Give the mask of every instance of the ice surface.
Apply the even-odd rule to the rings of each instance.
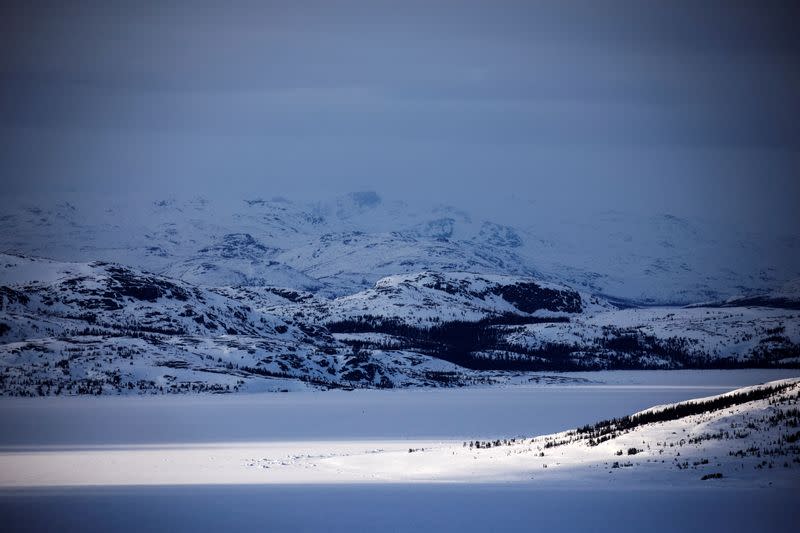
[[[495,438],[556,432],[612,416],[620,416],[656,405],[724,392],[735,388],[799,375],[797,370],[708,370],[704,371],[631,371],[571,373],[570,377],[587,380],[587,384],[539,385],[442,389],[329,391],[299,391],[287,394],[261,393],[237,395],[189,396],[0,398],[0,443],[1,447],[50,445],[59,446],[280,441]]]
[[[714,430],[715,418],[707,416],[632,433],[595,448],[584,449],[572,444],[550,450],[541,458],[530,442],[476,451],[464,447],[459,438],[476,429],[491,437],[548,433],[606,417],[626,414],[655,404],[721,393],[738,386],[792,376],[792,371],[737,371],[621,372],[583,373],[593,384],[412,391],[367,391],[226,396],[60,398],[0,399],[0,487],[0,511],[4,525],[14,531],[215,531],[226,530],[291,531],[306,530],[485,531],[580,530],[603,531],[794,531],[800,512],[796,504],[797,468],[727,470],[725,479],[700,481],[700,474],[717,469],[715,464],[684,470],[651,462],[656,450],[634,456],[637,467],[609,469],[616,448],[649,444]],[[688,462],[715,449],[716,441],[704,441],[702,451],[680,448]],[[242,442],[242,438],[260,436],[260,442]],[[766,400],[753,406],[765,409]]]

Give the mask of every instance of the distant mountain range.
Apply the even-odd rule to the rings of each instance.
[[[77,196],[51,204],[26,205],[23,201],[0,209],[0,251],[65,261],[109,261],[205,286],[262,285],[307,290],[326,296],[340,296],[368,288],[384,276],[429,271],[454,271],[535,277],[637,304],[691,304],[759,294],[777,289],[790,280],[800,278],[800,235],[795,228],[787,228],[787,235],[758,235],[742,229],[679,218],[668,214],[638,215],[613,212],[545,214],[533,206],[510,205],[508,210],[525,214],[523,226],[484,220],[456,208],[443,206],[426,209],[384,200],[374,192],[356,192],[322,203],[300,205],[281,198],[253,198],[232,202],[199,198],[186,201],[167,199],[121,205]]]
[[[21,207],[2,216],[2,246],[10,253],[0,254],[0,389],[5,394],[221,392],[323,388],[435,386],[505,383],[531,379],[529,372],[619,368],[667,368],[761,366],[800,366],[800,284],[780,278],[777,268],[768,275],[719,267],[699,272],[702,254],[693,254],[691,247],[705,245],[724,250],[736,244],[710,241],[689,223],[667,215],[630,226],[664,242],[638,245],[636,233],[609,236],[601,244],[589,240],[575,268],[558,267],[578,252],[571,245],[536,238],[534,231],[475,219],[446,206],[420,215],[401,204],[385,204],[376,193],[353,193],[330,203],[303,208],[284,200],[249,199],[228,213],[206,201],[156,201],[141,211],[100,206],[88,210],[66,202],[49,208]],[[597,222],[620,231],[630,220],[615,216]],[[610,248],[593,262],[591,252],[604,245]]]

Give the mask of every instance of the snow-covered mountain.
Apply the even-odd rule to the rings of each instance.
[[[315,322],[330,329],[339,340],[364,347],[387,349],[398,347],[423,352],[473,369],[532,370],[564,370],[622,368],[662,368],[795,365],[800,364],[800,315],[790,309],[764,306],[621,308],[602,298],[561,286],[543,283],[532,279],[459,273],[422,273],[382,279],[372,289],[316,306]]]
[[[482,220],[452,207],[417,208],[383,199],[374,192],[358,192],[321,203],[302,206],[281,198],[236,201],[167,199],[121,205],[80,198],[49,205],[6,205],[0,214],[0,288],[0,388],[7,393],[26,393],[285,389],[299,386],[368,387],[452,385],[506,381],[525,371],[609,368],[664,368],[800,364],[797,306],[800,265],[794,260],[800,241],[791,237],[766,238],[718,231],[669,215],[643,217],[616,213],[566,214],[563,220],[541,220],[534,211],[524,226]],[[637,308],[642,303],[707,303],[692,307]]]
[[[785,235],[760,235],[665,214],[643,215],[613,212],[551,214],[530,208],[522,224],[485,219],[448,206],[422,208],[385,200],[371,191],[348,194],[328,202],[302,205],[281,198],[233,200],[195,198],[185,201],[162,199],[121,204],[77,197],[51,204],[15,202],[0,207],[0,250],[64,261],[109,261],[206,286],[263,285],[313,291],[325,296],[347,295],[370,287],[382,277],[426,271],[457,271],[524,276],[565,284],[583,291],[646,304],[689,304],[777,290],[787,281],[800,277],[800,236],[790,227]]]
[[[252,307],[241,291],[212,290],[110,263],[64,263],[2,254],[0,261],[3,281],[10,285],[0,286],[0,389],[7,394],[24,394],[225,391],[293,388],[306,384],[323,387],[359,386],[363,387],[424,386],[441,384],[443,375],[446,382],[465,383],[472,377],[459,374],[457,366],[417,353],[393,352],[390,356],[380,351],[360,352],[334,338],[327,330],[309,321],[298,321]],[[292,296],[293,292],[276,290],[271,296],[290,304],[302,300]]]
[[[756,306],[764,306],[800,310],[800,278],[796,278],[784,284],[778,288],[767,292],[759,293],[758,292],[730,298],[721,305],[730,307],[747,305]]]
[[[565,286],[519,276],[488,275],[465,272],[424,272],[389,276],[378,280],[373,287],[353,294],[332,299],[305,298],[298,308],[316,322],[326,325],[357,321],[374,322],[389,322],[415,327],[427,327],[455,321],[472,322],[509,317],[526,318],[575,314],[601,306],[599,300]],[[293,312],[294,308],[284,305],[272,310],[276,312]],[[612,305],[605,303],[606,309]]]
[[[800,362],[800,315],[788,308],[719,307],[621,309],[604,298],[534,277],[431,271],[382,277],[373,287],[333,299],[310,291],[264,286],[207,287],[108,262],[70,263],[5,254],[0,256],[0,388],[4,394],[219,392],[246,390],[285,390],[300,387],[375,387],[450,386],[525,380],[525,371],[615,368],[673,368],[796,365]],[[264,251],[249,239],[234,241],[257,253]],[[225,247],[218,250],[220,256],[230,255]]]

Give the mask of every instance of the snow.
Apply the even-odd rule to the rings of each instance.
[[[2,269],[2,284],[21,285],[33,283],[48,284],[55,283],[64,278],[88,275],[92,274],[92,268],[87,263],[79,263],[61,262],[40,258],[26,258],[2,253],[0,257],[0,269]]]
[[[326,302],[304,293],[275,289],[200,289],[187,284],[108,264],[65,264],[6,256],[10,277],[29,267],[35,273],[40,264],[59,274],[49,281],[18,285],[1,314],[7,318],[1,350],[5,364],[6,392],[43,394],[71,389],[61,370],[79,371],[68,379],[101,380],[105,392],[138,392],[142,390],[197,390],[194,381],[228,390],[269,390],[271,379],[289,374],[323,383],[348,372],[350,348],[338,343],[388,340],[378,335],[328,335],[324,330],[310,331],[314,321],[338,321],[367,314],[388,318],[401,318],[414,324],[424,320],[473,319],[519,310],[487,289],[511,286],[525,279],[460,273],[407,275],[384,279],[372,290]],[[582,314],[574,314],[570,322],[537,324],[509,328],[506,338],[509,344],[535,350],[552,342],[593,348],[604,337],[606,326],[667,339],[677,338],[691,342],[690,349],[698,354],[743,358],[777,341],[796,345],[800,342],[800,317],[790,310],[757,308],[676,308],[609,310],[607,305],[593,304]],[[451,372],[466,380],[505,382],[510,378],[477,372],[470,372],[448,363],[401,350],[372,350],[366,361],[379,367],[373,386],[386,377],[394,385],[432,385],[428,372]],[[123,293],[141,286],[156,290],[162,295],[151,299],[122,297]],[[241,367],[259,369],[256,377],[236,371]],[[150,337],[130,336],[131,328],[151,333]],[[298,326],[293,322],[299,315],[313,323]],[[382,348],[405,345],[393,339]],[[66,361],[69,353],[69,364],[62,369],[54,363]],[[155,338],[152,332],[176,332]],[[438,290],[439,284],[459,290]]]
[[[512,344],[534,348],[549,343],[577,344],[589,347],[597,346],[597,340],[604,336],[604,328],[611,327],[623,331],[652,336],[661,339],[681,339],[689,342],[689,349],[695,353],[744,359],[758,349],[764,347],[777,332],[792,344],[800,344],[800,314],[792,310],[757,307],[728,307],[724,308],[702,307],[685,308],[667,307],[601,310],[574,317],[569,323],[553,323],[531,324],[515,329],[506,337]]]
[[[797,235],[761,235],[731,230],[730,226],[680,218],[667,214],[639,215],[601,210],[565,213],[561,218],[517,205],[516,210],[525,213],[525,222],[512,227],[503,221],[485,220],[447,205],[428,209],[385,200],[365,203],[349,195],[316,205],[250,198],[230,204],[221,199],[155,199],[124,203],[60,195],[58,203],[35,205],[3,204],[0,250],[70,261],[112,260],[149,271],[201,281],[207,276],[218,286],[262,279],[271,285],[317,288],[327,296],[349,294],[368,287],[383,276],[427,270],[465,271],[543,277],[586,291],[652,303],[694,303],[700,301],[722,301],[743,291],[772,291],[800,274],[800,265],[785,258],[796,256]],[[271,252],[253,262],[249,256],[221,258],[211,252],[228,235],[249,235]],[[205,262],[216,268],[203,268]]]
[[[366,318],[392,326],[394,320],[419,329],[456,321],[515,318],[510,324],[495,326],[493,344],[474,348],[471,358],[495,370],[503,360],[546,361],[540,368],[602,368],[622,359],[624,366],[673,367],[713,360],[797,364],[797,348],[800,344],[800,314],[788,308],[720,307],[618,309],[606,300],[536,278],[465,272],[421,272],[384,277],[371,288],[331,300],[299,290],[270,287],[202,287],[115,264],[103,263],[65,263],[0,254],[0,282],[7,283],[0,293],[0,387],[2,394],[29,395],[97,393],[114,394],[283,391],[319,387],[429,387],[516,383],[526,380],[525,373],[467,369],[436,358],[420,339],[354,332],[330,334],[327,328]],[[252,242],[238,236],[230,246]],[[303,381],[286,386],[285,377]],[[608,348],[610,338],[623,347]],[[521,320],[544,322],[514,325]],[[570,352],[563,357],[553,346]],[[643,345],[648,353],[636,352]]]
[[[402,439],[435,440],[510,437],[526,434],[545,434],[687,398],[711,395],[747,385],[797,376],[797,370],[695,370],[689,371],[625,371],[576,373],[561,381],[558,375],[536,373],[520,385],[443,389],[299,391],[289,394],[248,394],[232,395],[0,398],[0,427],[13,428],[0,433],[0,447],[102,445],[330,440],[383,440]],[[298,382],[283,379],[284,387]]]
[[[453,451],[473,469],[472,457],[461,448],[464,440],[506,438],[546,434],[680,400],[723,392],[743,384],[792,376],[792,372],[774,371],[749,371],[644,372],[585,374],[594,380],[586,385],[535,385],[445,390],[425,390],[300,392],[286,395],[264,394],[206,397],[10,398],[0,401],[0,425],[10,429],[0,436],[0,485],[129,483],[147,480],[164,484],[222,482],[250,483],[291,482],[358,482],[374,480],[380,469],[369,461],[398,458],[398,470],[384,471],[382,481],[399,481],[410,475],[419,481],[419,471],[402,462],[431,456],[438,465]],[[292,458],[293,469],[271,469],[268,477],[255,477],[251,469],[240,469],[240,465]],[[297,458],[303,456],[314,457],[330,469],[305,469]],[[463,462],[440,475],[450,480],[466,477]],[[484,481],[506,479],[506,473],[493,468]],[[408,448],[439,450],[418,455],[408,454]],[[385,450],[379,457],[363,453],[375,449]],[[432,474],[431,466],[422,466],[422,470]],[[349,461],[361,461],[356,469]],[[599,383],[605,376],[610,384]],[[491,450],[480,450],[487,457]]]
[[[408,531],[431,528],[461,531],[555,529],[609,531],[693,531],[701,524],[705,531],[792,531],[800,515],[795,504],[800,465],[755,468],[763,458],[729,456],[727,451],[775,440],[775,427],[733,440],[709,439],[687,444],[678,442],[758,420],[779,407],[762,400],[716,412],[638,428],[593,448],[581,441],[545,449],[544,443],[567,435],[560,430],[674,401],[723,393],[741,385],[786,378],[800,390],[800,380],[787,371],[733,371],[607,372],[582,374],[595,378],[591,384],[408,391],[306,392],[286,395],[260,394],[220,397],[7,398],[0,401],[0,425],[10,430],[0,434],[0,513],[14,531],[129,530],[338,530],[381,529]],[[488,431],[470,438],[515,438],[515,443],[479,450],[463,446],[463,437],[477,427]],[[703,474],[724,471],[723,479],[700,480]],[[643,449],[635,455],[615,455],[631,447]]]
[[[637,488],[662,485],[683,486],[696,484],[703,473],[725,472],[723,484],[746,488],[756,481],[791,490],[800,478],[800,462],[790,462],[800,454],[776,457],[766,456],[770,465],[767,473],[758,472],[763,456],[731,456],[729,452],[773,445],[779,430],[766,426],[748,431],[747,435],[724,440],[702,438],[728,428],[746,428],[760,413],[777,412],[766,399],[723,410],[640,427],[592,448],[583,440],[549,448],[545,444],[569,438],[569,432],[531,438],[519,437],[514,442],[487,449],[473,449],[458,441],[404,440],[383,441],[335,441],[172,445],[106,446],[97,448],[21,451],[0,455],[0,484],[8,486],[244,484],[411,483],[448,482],[474,483],[515,482],[553,483],[559,486],[580,484],[621,485],[634,483]],[[784,396],[796,399],[800,390],[800,378],[782,382],[794,385]],[[623,451],[638,447],[640,452],[632,455]]]
[[[544,316],[539,314],[547,309],[537,309],[532,313],[521,311],[519,307],[496,292],[501,288],[534,282],[540,289],[547,289],[562,294],[562,298],[578,294],[565,286],[526,277],[477,274],[469,272],[437,272],[425,271],[384,277],[377,281],[374,287],[354,294],[337,298],[323,306],[322,314],[326,323],[366,316],[375,316],[384,319],[398,319],[406,324],[426,326],[430,324],[457,320],[474,322],[488,317],[506,314]],[[572,313],[566,311],[554,311],[551,316],[567,316]],[[593,309],[597,307],[589,303],[590,298],[583,298],[584,306]]]

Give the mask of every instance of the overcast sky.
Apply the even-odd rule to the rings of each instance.
[[[449,203],[498,213],[509,196],[554,210],[586,206],[710,216],[757,227],[797,229],[800,194],[800,50],[798,2],[712,2],[695,1],[411,2],[211,2],[183,1],[96,2],[68,8],[68,2],[3,2],[0,11],[0,175],[5,193],[52,197],[68,192],[158,196],[183,193],[273,196],[314,200],[352,190],[370,189],[392,198]]]

